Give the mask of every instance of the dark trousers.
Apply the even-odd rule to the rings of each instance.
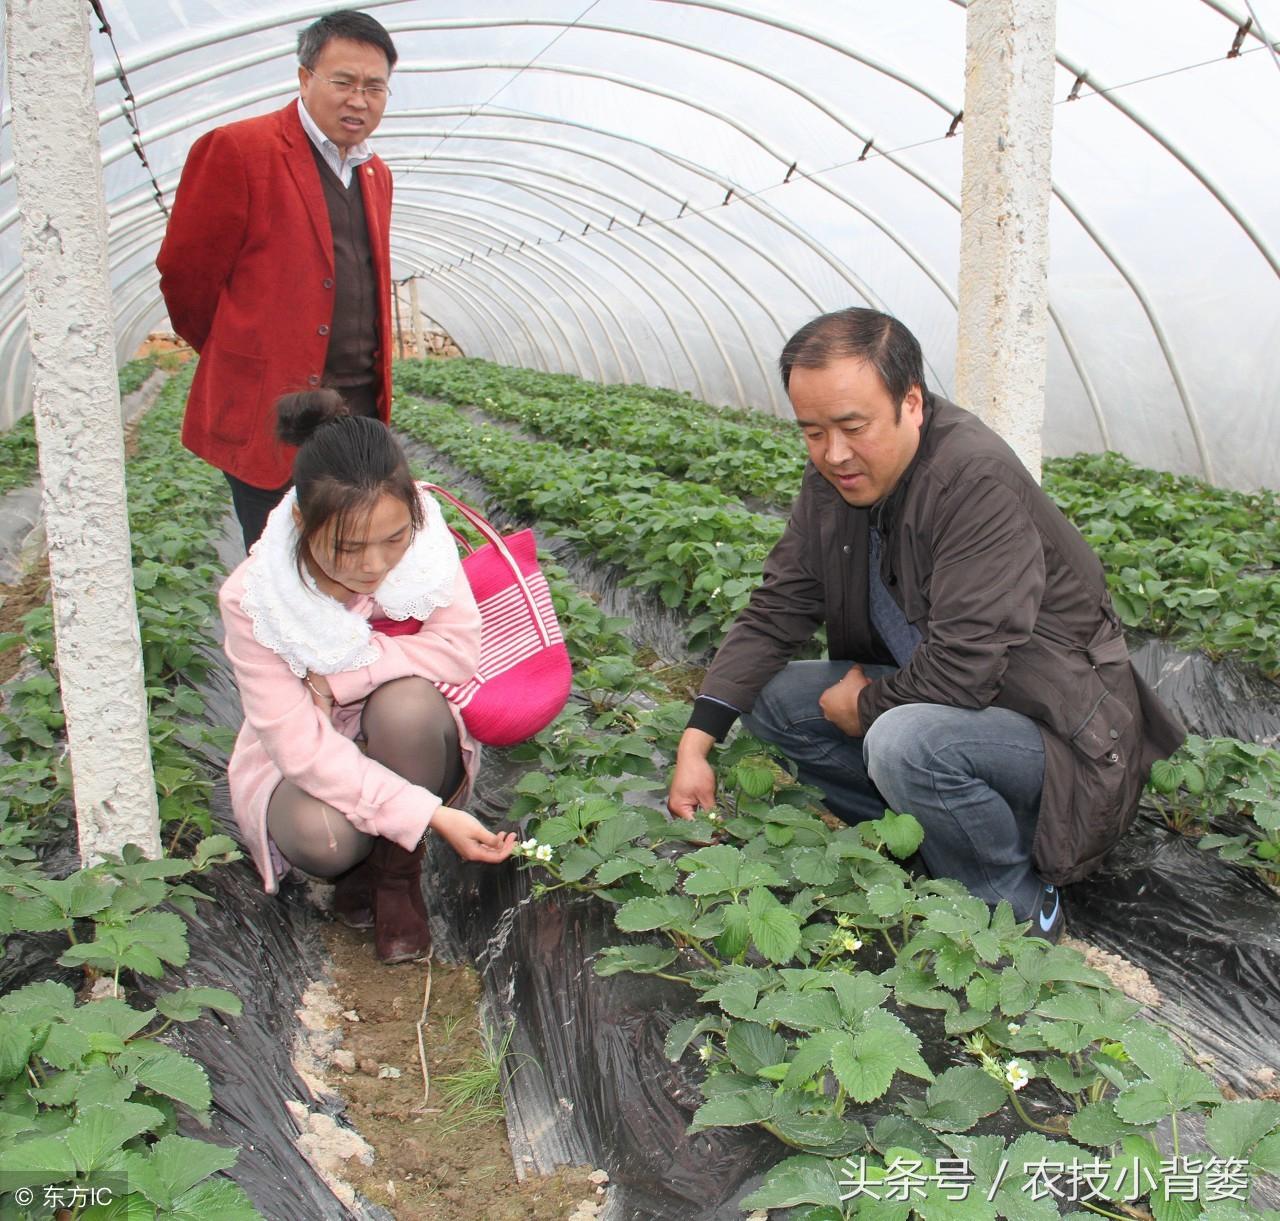
[[[932,704],[900,704],[879,716],[863,738],[852,738],[826,719],[818,702],[823,692],[849,673],[849,661],[792,661],[767,684],[742,722],[753,735],[775,744],[797,765],[798,779],[822,789],[829,810],[850,824],[881,817],[885,809],[915,815],[926,831],[920,854],[931,876],[955,878],[991,906],[1007,899],[1018,920],[1035,919],[1045,886],[1031,864],[1031,850],[1038,818],[1044,771],[1044,745],[1038,726],[1028,718],[1005,708],[966,709]],[[866,665],[870,679],[894,672],[892,667]]]
[[[290,487],[289,482],[277,489],[261,489],[248,484],[224,472],[230,486],[234,511],[241,528],[246,554],[261,535],[268,517]]]
[[[275,489],[262,489],[246,483],[224,472],[230,486],[234,511],[241,528],[246,554],[261,535],[270,514],[291,486],[290,481]],[[377,388],[373,383],[347,387],[336,387],[345,399],[351,415],[377,417]]]

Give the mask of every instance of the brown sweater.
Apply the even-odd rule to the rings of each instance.
[[[376,360],[379,344],[375,277],[359,169],[354,173],[349,187],[344,187],[313,144],[312,151],[323,188],[331,224],[335,266],[334,307],[324,372],[324,384],[341,388],[373,383],[376,379]]]

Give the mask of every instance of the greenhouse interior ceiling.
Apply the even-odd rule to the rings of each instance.
[[[677,387],[710,402],[786,411],[774,363],[783,340],[810,316],[864,303],[900,316],[922,340],[931,387],[949,395],[955,375],[966,20],[963,0],[793,0],[738,4],[713,0],[494,0],[481,4],[368,0],[399,49],[390,102],[372,144],[394,173],[393,278],[416,278],[422,312],[468,355],[598,380]],[[1116,449],[1144,463],[1244,489],[1280,485],[1280,203],[1275,162],[1280,143],[1280,0],[1058,0],[1053,140],[1045,454]],[[266,0],[94,0],[93,38],[118,356],[125,360],[166,317],[154,263],[188,149],[215,126],[278,109],[297,94],[296,33],[332,5]],[[29,411],[31,391],[7,85],[1,136],[0,343],[6,377],[0,424]]]

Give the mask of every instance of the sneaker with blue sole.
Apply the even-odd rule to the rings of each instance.
[[[1061,901],[1061,892],[1054,884],[1046,884],[1042,891],[1040,902],[1032,914],[1025,936],[1039,938],[1055,944],[1061,939],[1065,928],[1065,918]]]

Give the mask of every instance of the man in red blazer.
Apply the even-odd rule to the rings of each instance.
[[[172,326],[201,356],[188,400],[182,438],[186,447],[226,473],[247,549],[257,540],[269,513],[288,487],[294,451],[275,440],[274,404],[282,394],[324,385],[340,390],[352,412],[389,420],[391,393],[390,251],[391,174],[366,143],[383,116],[397,53],[387,31],[368,14],[346,10],[324,16],[298,35],[300,97],[276,112],[215,129],[197,140],[188,154],[157,263]]]

